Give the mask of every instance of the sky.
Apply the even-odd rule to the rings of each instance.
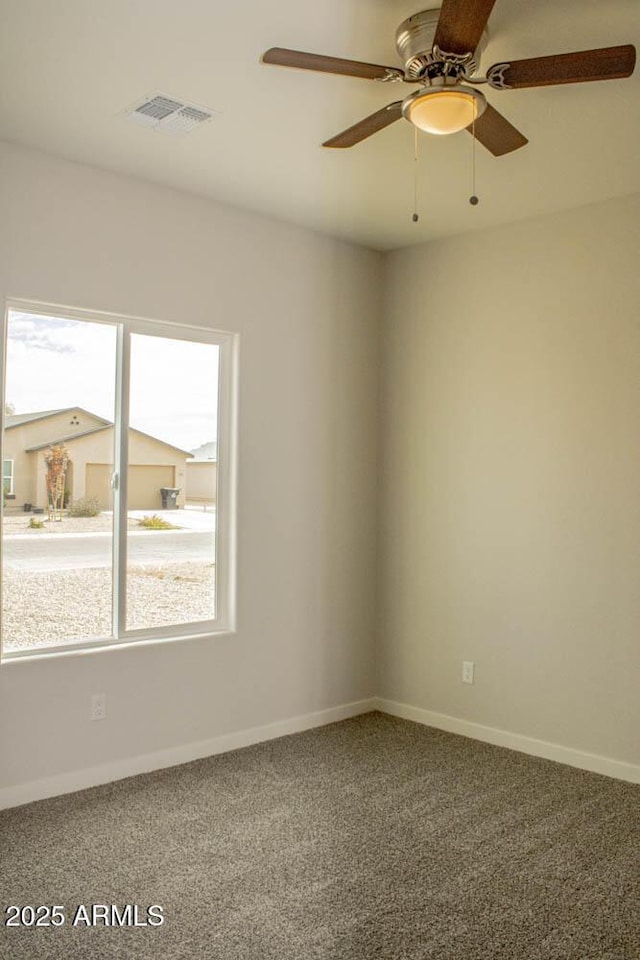
[[[113,421],[115,401],[116,325],[39,316],[10,310],[7,338],[5,401],[13,405],[17,414],[66,407],[78,406]],[[218,347],[214,345],[139,335],[132,335],[131,359],[130,426],[188,451],[217,438]]]

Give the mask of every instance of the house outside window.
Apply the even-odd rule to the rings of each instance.
[[[10,398],[12,414],[5,414],[2,439],[4,500],[14,493],[14,475],[19,478],[18,500],[2,504],[2,657],[12,657],[145,640],[165,640],[227,632],[234,629],[234,457],[235,335],[218,331],[12,302],[4,320],[5,404]]]

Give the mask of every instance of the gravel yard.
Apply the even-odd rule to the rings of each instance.
[[[83,639],[107,637],[111,635],[111,571],[107,568],[46,572],[5,571],[3,597],[3,643],[5,651]],[[155,567],[135,566],[128,570],[128,628],[133,629],[210,619],[214,612],[215,569],[213,564],[182,562]]]
[[[45,522],[43,528],[32,528],[28,526],[32,515],[15,515],[5,516],[3,522],[3,531],[5,536],[28,534],[37,537],[43,534],[96,533],[113,532],[113,517],[109,514],[104,513],[92,518],[77,518],[64,516],[61,521],[48,521],[46,515],[34,515],[33,520]],[[142,530],[138,522],[138,518],[130,517],[128,523],[128,530]],[[173,526],[180,530],[179,522],[177,519]]]

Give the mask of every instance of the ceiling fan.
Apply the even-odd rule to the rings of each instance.
[[[407,18],[396,30],[396,45],[405,68],[385,66],[279,48],[271,48],[261,57],[264,63],[387,82],[419,83],[419,89],[379,110],[323,143],[323,147],[340,148],[351,147],[403,117],[420,129],[434,134],[450,134],[466,129],[496,157],[523,147],[528,141],[502,114],[489,104],[477,86],[485,84],[498,91],[541,86],[630,77],[635,67],[636,50],[631,44],[497,63],[490,67],[483,78],[474,76],[487,39],[486,24],[496,0],[443,0],[441,9],[424,11]]]

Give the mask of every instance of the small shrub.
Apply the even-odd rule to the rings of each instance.
[[[28,528],[33,529],[44,529],[44,521],[38,519],[32,516],[29,521]]]
[[[155,513],[152,515],[145,515],[137,521],[139,525],[146,529],[163,530],[180,529]]]
[[[69,517],[94,517],[99,515],[101,511],[98,498],[92,497],[87,497],[78,499],[70,504],[68,511]]]

